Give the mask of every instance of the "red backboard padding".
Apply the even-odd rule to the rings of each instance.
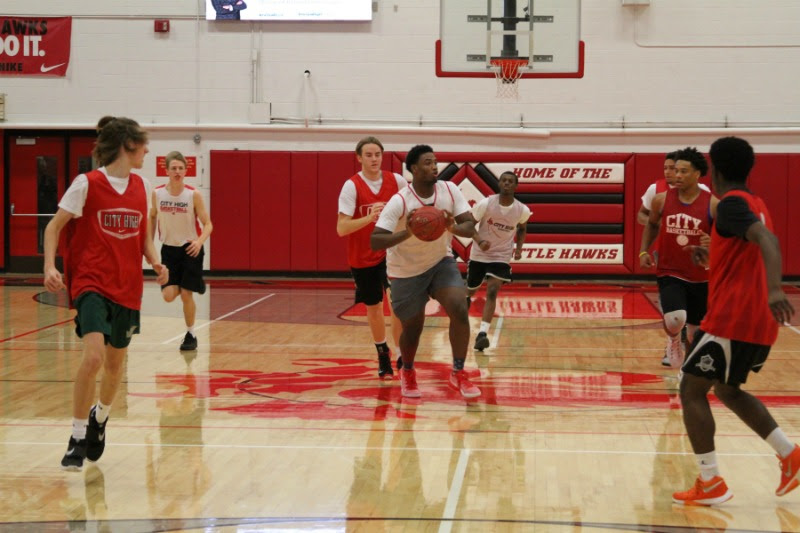
[[[250,151],[211,151],[210,174],[210,215],[214,225],[213,242],[210,258],[211,270],[237,270],[246,271],[251,270],[250,257],[251,224],[250,213],[251,201],[248,193],[250,189]]]

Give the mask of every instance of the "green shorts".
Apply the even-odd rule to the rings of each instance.
[[[140,312],[120,305],[95,292],[84,292],[73,302],[78,314],[75,316],[76,334],[81,338],[88,333],[98,332],[103,334],[105,343],[115,348],[125,348],[129,345],[133,334],[140,333]]]

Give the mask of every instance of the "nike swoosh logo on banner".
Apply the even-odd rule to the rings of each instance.
[[[703,492],[707,493],[712,491],[713,490],[717,487],[721,485],[722,481],[718,482],[709,487],[703,487]]]
[[[42,73],[46,73],[53,70],[58,68],[66,64],[67,63],[62,63],[57,65],[51,66],[45,66],[43,63],[40,68],[40,69]]]

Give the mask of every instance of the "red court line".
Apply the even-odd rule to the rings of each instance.
[[[34,333],[53,327],[65,324],[74,320],[72,318],[56,323],[36,329],[23,333],[11,337],[0,339],[0,343],[19,338]]]

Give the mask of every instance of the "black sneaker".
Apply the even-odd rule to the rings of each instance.
[[[62,470],[78,472],[82,470],[84,459],[86,456],[86,451],[87,443],[86,439],[76,440],[71,436],[68,443],[68,449],[61,461]]]
[[[394,374],[392,366],[391,357],[391,351],[379,353],[378,358],[379,365],[378,374],[379,379],[392,379]]]
[[[96,419],[96,406],[93,406],[90,411],[88,421],[86,436],[86,457],[89,461],[96,462],[103,455],[105,444],[105,430],[108,419],[101,424]]]
[[[475,350],[482,351],[490,346],[490,342],[486,332],[479,332],[476,337],[474,348]]]
[[[189,332],[187,332],[180,347],[180,351],[189,351],[197,349],[197,338]]]

